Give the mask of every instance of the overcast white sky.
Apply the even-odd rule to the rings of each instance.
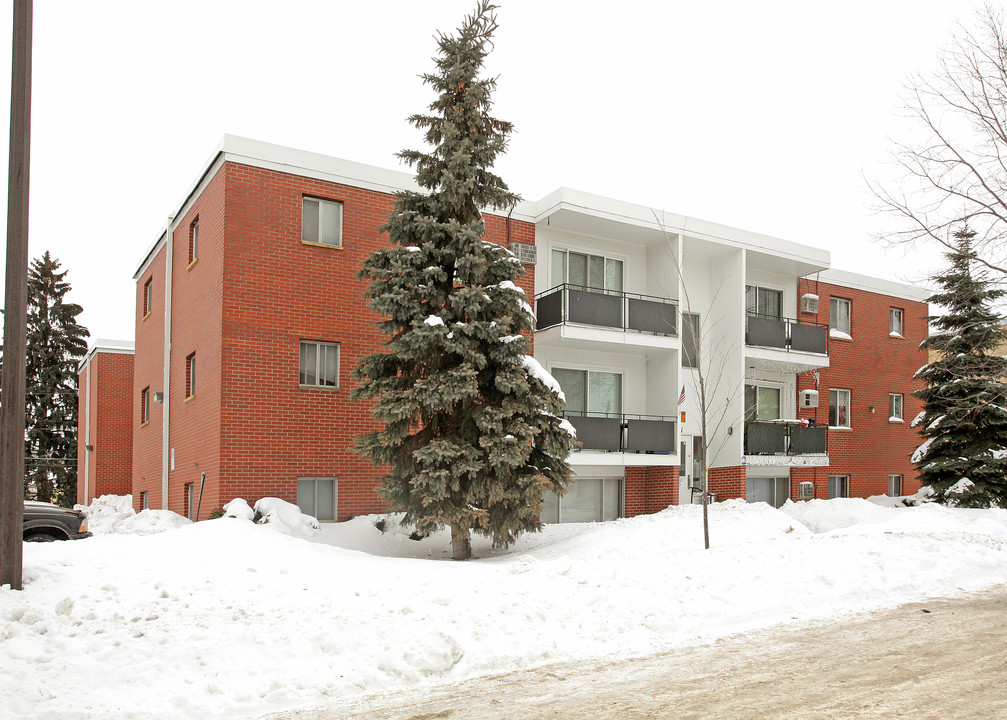
[[[899,96],[906,73],[931,69],[956,20],[969,20],[977,4],[963,0],[850,0],[839,4],[802,1],[500,0],[499,31],[488,71],[499,76],[496,115],[517,124],[510,151],[496,167],[514,191],[533,201],[562,185],[826,248],[836,267],[898,280],[915,280],[938,265],[938,255],[887,253],[868,238],[884,221],[871,212],[862,174],[878,175],[891,138],[900,134]],[[62,262],[93,338],[133,339],[133,272],[225,132],[390,168],[400,168],[394,152],[421,145],[405,117],[424,110],[432,95],[416,76],[431,69],[435,31],[454,29],[476,0],[385,0],[365,3],[336,0],[175,0],[159,3],[130,0],[44,0],[34,4],[30,257],[50,251]],[[0,51],[0,112],[6,129],[9,103],[11,1],[6,0]],[[6,159],[8,132],[1,133],[0,150]]]

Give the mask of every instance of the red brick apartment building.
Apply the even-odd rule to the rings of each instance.
[[[916,411],[912,373],[926,361],[915,348],[926,333],[924,294],[915,288],[830,270],[827,251],[563,188],[537,202],[521,202],[506,216],[486,214],[488,240],[508,245],[526,265],[522,287],[536,302],[535,356],[561,382],[583,447],[571,457],[576,482],[564,498],[546,497],[543,518],[547,522],[598,520],[658,511],[671,504],[692,502],[701,461],[695,366],[715,359],[728,392],[711,450],[710,490],[720,499],[738,497],[780,504],[788,498],[883,494],[898,477],[908,493],[917,483],[908,459],[917,442],[915,431],[893,417],[895,407],[909,420]],[[410,175],[227,135],[137,271],[135,352],[131,399],[130,487],[136,507],[167,508],[200,519],[233,498],[280,497],[325,521],[385,510],[376,492],[376,470],[351,451],[355,435],[374,425],[368,407],[347,399],[356,362],[382,345],[356,273],[366,255],[388,243],[380,231],[399,191],[416,187]],[[81,433],[98,437],[109,413],[81,413]],[[94,402],[126,405],[102,385]],[[95,469],[92,496],[102,488]]]
[[[107,494],[124,495],[132,493],[132,464],[133,416],[132,411],[134,346],[132,342],[97,340],[79,365],[78,420],[78,477],[76,503],[88,505],[95,498]]]

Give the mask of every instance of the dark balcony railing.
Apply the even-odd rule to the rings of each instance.
[[[828,326],[817,323],[802,322],[788,318],[755,314],[749,314],[747,318],[746,335],[746,345],[771,347],[811,353],[828,354]]]
[[[676,452],[676,422],[668,416],[627,415],[621,414],[599,413],[582,414],[566,413],[565,417],[575,427],[577,434],[577,440],[581,443],[582,449],[640,453],[665,454]]]
[[[745,423],[745,455],[781,455],[785,456],[827,454],[828,450],[828,428],[824,426],[804,426],[798,421],[755,421]]]
[[[677,306],[674,301],[664,298],[623,292],[609,291],[572,284],[564,284],[552,288],[536,296],[537,329],[541,330],[565,323],[571,323],[672,336],[678,335]]]

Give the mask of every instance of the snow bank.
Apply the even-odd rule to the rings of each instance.
[[[934,506],[887,508],[862,500],[794,502],[777,511],[763,503],[723,502],[709,507],[712,549],[702,550],[702,507],[674,507],[656,514],[604,523],[547,526],[542,533],[524,535],[509,551],[493,551],[485,537],[474,538],[475,561],[451,563],[448,531],[417,540],[397,516],[370,516],[325,526],[309,539],[270,530],[301,523],[289,504],[274,500],[256,504],[270,525],[226,519],[198,523],[147,536],[104,535],[77,542],[24,545],[25,591],[0,590],[0,706],[11,720],[45,717],[114,717],[118,720],[251,717],[324,702],[330,697],[383,692],[560,661],[649,654],[782,623],[800,623],[1007,583],[1007,510],[965,510]]]
[[[256,522],[269,525],[273,529],[291,535],[309,537],[319,530],[319,522],[313,517],[302,513],[297,505],[275,498],[262,498],[255,503],[254,509]]]
[[[158,509],[146,509],[137,514],[132,507],[132,496],[105,495],[93,500],[90,506],[77,505],[76,508],[82,510],[88,516],[88,529],[95,535],[109,534],[130,535],[148,535],[178,528],[192,523],[188,519],[171,511]]]

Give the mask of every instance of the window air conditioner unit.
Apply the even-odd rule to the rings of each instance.
[[[806,481],[799,483],[798,490],[798,499],[813,499],[815,495],[814,483]]]
[[[806,409],[817,408],[818,404],[819,394],[817,390],[812,390],[804,390],[800,392],[800,409]]]
[[[819,297],[814,294],[805,294],[801,296],[801,312],[813,314],[817,314],[819,307]]]
[[[524,264],[529,265],[535,265],[537,257],[537,250],[536,246],[523,243],[510,243],[509,248],[512,253]]]

